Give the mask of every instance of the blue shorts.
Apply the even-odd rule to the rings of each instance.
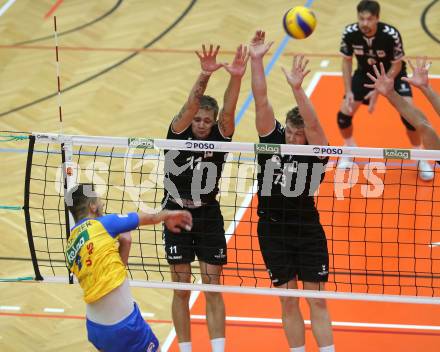
[[[157,339],[150,327],[144,320],[136,303],[134,303],[134,310],[129,316],[117,324],[108,326],[95,323],[87,319],[86,323],[89,341],[100,351],[111,352],[157,352],[159,344]]]

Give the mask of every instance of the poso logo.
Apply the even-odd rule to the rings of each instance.
[[[383,154],[385,159],[402,159],[407,160],[411,158],[411,152],[410,150],[396,149],[383,149]]]
[[[148,149],[154,149],[154,139],[146,138],[130,138],[129,137],[128,142],[129,147],[135,148]]]
[[[255,144],[254,147],[255,153],[260,154],[280,154],[280,145],[276,144],[258,143],[259,144]]]
[[[210,150],[214,150],[215,148],[215,147],[214,143],[202,142],[187,142],[186,141],[185,146],[187,149],[195,149]]]
[[[339,155],[343,154],[343,150],[341,148],[327,147],[314,147],[313,149],[313,153],[317,154],[330,155]]]

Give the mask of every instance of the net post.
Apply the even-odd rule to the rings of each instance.
[[[44,280],[40,272],[36,255],[35,247],[33,239],[32,228],[29,208],[30,190],[30,185],[32,164],[33,156],[35,141],[35,136],[31,135],[29,137],[29,142],[27,159],[26,168],[25,180],[24,197],[24,204],[23,209],[25,217],[26,230],[27,234],[29,247],[33,266],[35,274],[35,280]]]
[[[72,187],[74,183],[73,176],[73,166],[72,162],[73,150],[73,144],[69,141],[64,141],[61,145],[61,153],[63,169],[63,178],[64,196],[65,224],[66,236],[66,240],[68,240],[70,236],[70,224],[74,224],[73,218],[68,209],[66,201],[66,195],[68,190]],[[69,279],[69,284],[74,284],[73,275],[70,271],[67,267]]]

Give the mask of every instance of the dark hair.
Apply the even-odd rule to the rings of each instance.
[[[299,111],[299,107],[295,107],[289,111],[288,112],[286,116],[286,124],[289,123],[291,123],[294,127],[299,128],[304,128],[305,125],[303,117],[301,116]]]
[[[361,0],[357,6],[357,11],[358,13],[365,12],[365,11],[370,13],[374,16],[379,16],[380,12],[380,5],[377,1],[371,0]]]
[[[218,115],[219,107],[217,101],[212,97],[207,95],[203,95],[199,100],[200,106],[199,108],[214,112],[214,120],[216,120]]]
[[[68,207],[68,209],[72,214],[74,218],[75,222],[80,220],[85,217],[87,217],[89,211],[88,207],[91,201],[95,201],[98,197],[95,191],[94,186],[91,182],[87,184],[79,184],[73,187],[66,193],[66,197],[65,201]]]

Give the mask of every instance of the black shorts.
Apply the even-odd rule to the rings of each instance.
[[[324,230],[319,222],[313,223],[284,223],[276,222],[260,218],[258,225],[258,235],[260,247],[266,267],[268,271],[274,286],[279,286],[284,284],[293,279],[309,282],[328,282],[328,271],[329,259],[326,239]]]
[[[371,84],[372,82],[364,71],[356,70],[352,77],[352,90],[354,97],[354,101],[361,101],[365,104],[369,104],[369,101],[364,99],[365,97],[372,89],[365,87],[364,88],[364,84]],[[411,87],[408,82],[403,81],[402,78],[407,76],[406,73],[400,73],[395,79],[394,85],[394,89],[402,96],[413,97]]]
[[[194,261],[196,255],[199,260],[209,264],[218,265],[223,265],[227,263],[227,251],[223,217],[218,202],[214,202],[194,209],[186,209],[192,214],[193,220],[193,226],[190,232],[184,230],[180,233],[174,233],[170,231],[164,226],[163,237],[168,264],[175,264],[190,263]],[[168,201],[164,209],[170,210],[183,210],[179,205]]]

